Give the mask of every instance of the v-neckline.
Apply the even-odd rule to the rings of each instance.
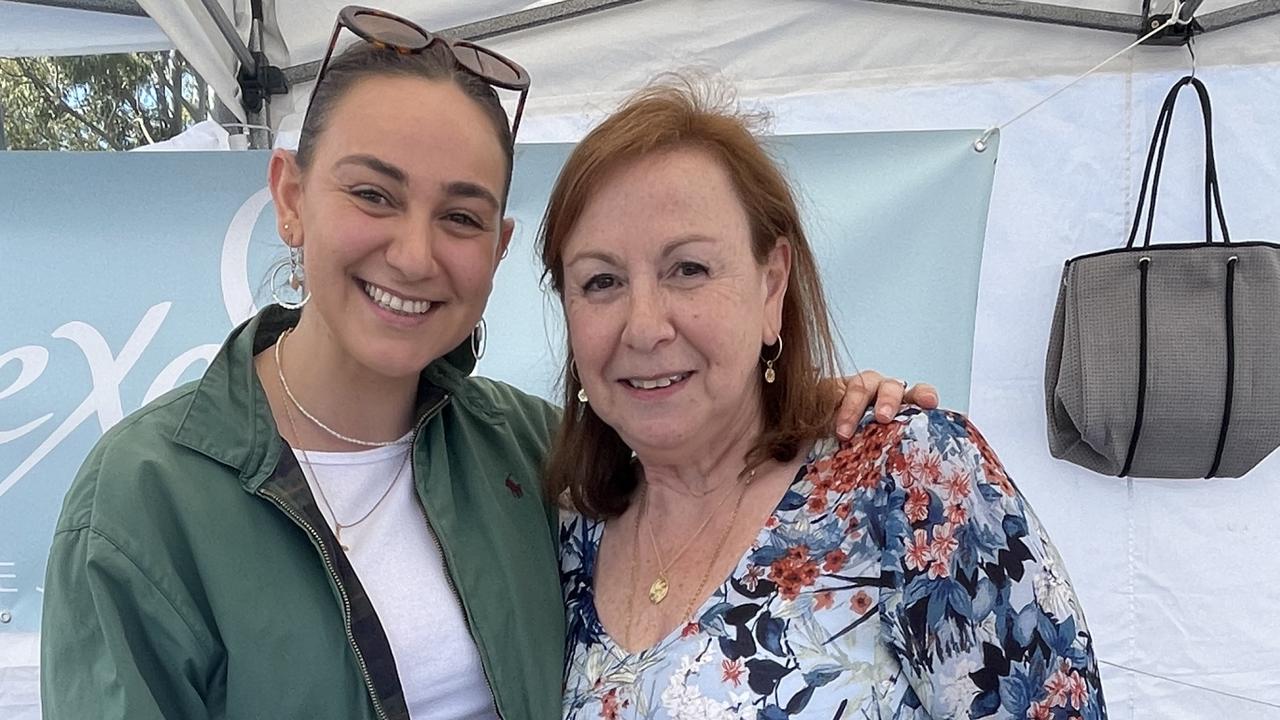
[[[810,446],[806,459],[799,467],[794,476],[755,535],[752,542],[741,555],[727,576],[711,587],[710,593],[696,605],[690,617],[697,618],[704,614],[707,606],[716,596],[717,590],[732,578],[738,577],[754,548],[761,547],[776,525],[770,528],[770,520],[778,518],[780,512],[796,512],[780,509],[787,498],[807,477],[809,468],[816,456],[816,452],[819,445],[816,443]],[[599,550],[603,542],[606,522],[600,521],[595,539],[596,549],[594,556],[594,563],[590,573],[589,595],[592,611],[599,627],[599,639],[618,659],[635,658],[647,654],[683,638],[684,632],[689,623],[689,617],[660,637],[653,644],[633,652],[622,645],[605,626],[596,603],[596,573],[599,567]]]

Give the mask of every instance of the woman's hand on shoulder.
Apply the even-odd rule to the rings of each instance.
[[[856,375],[831,381],[834,393],[839,402],[835,422],[837,436],[843,439],[851,437],[865,411],[875,403],[875,420],[881,423],[891,422],[903,405],[917,405],[925,409],[936,409],[939,403],[938,391],[932,385],[921,383],[909,387],[904,381],[885,376],[873,370],[866,370]]]

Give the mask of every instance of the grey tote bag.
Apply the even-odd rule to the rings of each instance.
[[[1046,362],[1045,397],[1051,455],[1106,475],[1158,478],[1237,477],[1249,471],[1280,444],[1280,245],[1262,242],[1231,242],[1221,204],[1212,138],[1212,116],[1208,92],[1198,78],[1184,77],[1173,86],[1163,104],[1150,146],[1137,210],[1128,243],[1124,247],[1075,257],[1066,262],[1061,279]],[[1159,180],[1174,107],[1181,90],[1191,85],[1198,95],[1205,125],[1205,241],[1150,245]],[[1144,242],[1135,246],[1149,183],[1151,195]],[[1210,207],[1215,208],[1222,241],[1214,242]]]

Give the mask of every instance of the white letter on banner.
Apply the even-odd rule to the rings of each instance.
[[[216,355],[220,348],[219,344],[204,344],[191,349],[182,354],[169,363],[159,374],[153,382],[143,399],[142,405],[146,405],[156,398],[174,388],[183,374],[190,366],[199,361],[210,362]]]
[[[262,211],[272,200],[269,188],[263,188],[247,199],[235,213],[224,237],[220,266],[221,283],[224,305],[233,328],[257,313],[257,309],[248,280],[248,263],[249,245],[254,227]]]
[[[16,575],[12,573],[0,573],[0,583],[4,580],[16,580]],[[20,590],[15,587],[5,587],[0,584],[0,593],[16,593]],[[16,564],[13,562],[0,562],[0,568],[13,568]]]
[[[101,431],[105,432],[124,416],[119,395],[119,386],[126,374],[130,371],[159,329],[171,305],[169,301],[152,306],[127,341],[118,358],[113,359],[106,341],[96,329],[86,323],[74,321],[57,328],[51,335],[55,338],[70,339],[79,346],[90,367],[93,386],[87,397],[55,431],[16,469],[0,483],[0,496],[4,495],[10,488],[82,423],[94,414],[98,415]]]
[[[49,354],[46,348],[32,345],[17,348],[0,355],[0,368],[14,360],[22,364],[18,378],[0,393],[0,400],[8,397],[24,389],[37,379],[47,367]],[[0,430],[0,444],[11,442],[29,433],[52,417],[54,413],[49,413],[13,430]]]

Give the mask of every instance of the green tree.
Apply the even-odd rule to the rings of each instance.
[[[210,89],[180,54],[176,51],[51,58],[0,58],[0,101],[8,150],[124,150],[174,137],[193,123],[210,117],[213,101]]]

